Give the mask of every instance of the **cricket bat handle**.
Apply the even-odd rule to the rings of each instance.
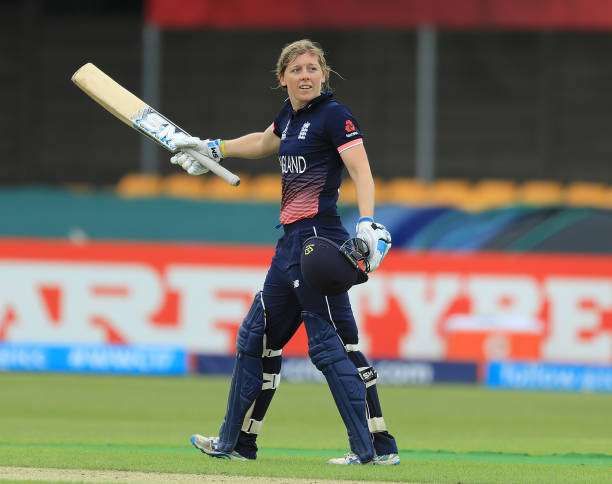
[[[211,160],[207,157],[196,151],[192,149],[183,149],[181,150],[187,153],[207,168],[218,176],[222,178],[230,184],[237,187],[240,183],[240,178],[236,175],[225,168],[218,163]]]

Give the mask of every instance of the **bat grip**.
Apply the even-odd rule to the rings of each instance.
[[[240,178],[236,175],[225,168],[218,163],[212,160],[198,152],[192,149],[181,149],[190,155],[207,168],[218,176],[224,179],[225,181],[234,186],[238,186],[240,183]]]

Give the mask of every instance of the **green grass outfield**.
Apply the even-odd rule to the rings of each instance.
[[[188,440],[191,433],[216,434],[225,406],[228,380],[219,378],[164,378],[13,374],[0,374],[0,466],[12,466],[152,471],[161,472],[336,479],[455,483],[487,482],[542,483],[582,482],[597,483],[612,482],[612,395],[493,391],[471,386],[387,387],[380,388],[386,421],[401,447],[402,464],[394,467],[366,466],[331,467],[325,463],[327,458],[344,454],[347,449],[345,432],[326,385],[281,383],[259,440],[260,452],[257,462],[231,462],[208,458],[191,447]]]

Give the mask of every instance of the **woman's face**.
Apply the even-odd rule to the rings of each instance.
[[[310,53],[305,53],[298,56],[290,62],[284,72],[280,77],[280,84],[286,88],[293,108],[296,110],[304,106],[313,99],[320,95],[325,78],[317,55]]]

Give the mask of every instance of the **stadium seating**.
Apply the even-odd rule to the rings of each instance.
[[[429,196],[430,204],[446,206],[455,206],[462,207],[468,202],[470,194],[471,186],[469,180],[459,179],[441,179],[432,183],[430,187]]]
[[[555,181],[537,180],[524,182],[519,188],[518,193],[518,201],[528,205],[554,205],[561,204],[563,200],[563,188],[561,183]]]
[[[349,177],[342,182],[340,189],[339,196],[339,203],[347,205],[357,205],[357,194],[355,184]],[[382,180],[376,179],[375,181],[377,189],[376,192],[376,203],[383,203],[383,196],[381,188],[383,184]]]
[[[355,205],[357,202],[357,196],[356,189],[354,184],[351,179],[347,179],[343,181],[343,182],[340,188],[339,197],[339,204],[345,204]]]
[[[469,210],[476,211],[501,207],[511,205],[516,203],[518,195],[518,186],[512,181],[507,180],[485,179],[475,184],[464,207]]]
[[[209,193],[207,187],[208,178],[192,176],[185,174],[173,174],[164,178],[162,186],[162,194],[166,196],[178,198],[206,198]]]
[[[237,173],[241,180],[240,184],[237,188],[231,185],[219,177],[207,177],[208,179],[206,183],[206,198],[217,200],[223,200],[227,201],[236,200],[244,200],[252,198],[252,187],[251,178],[247,175]]]
[[[124,176],[117,185],[116,190],[117,194],[123,197],[133,198],[134,197],[152,197],[159,196],[162,190],[163,178],[158,175],[139,173],[131,173]]]
[[[395,178],[384,183],[376,188],[377,197],[377,201],[385,203],[413,205],[426,205],[430,203],[429,192],[429,185],[417,179],[407,178]]]
[[[249,194],[250,198],[261,201],[270,202],[279,202],[281,197],[281,181],[279,175],[275,174],[266,174],[255,177],[252,181],[251,180]]]
[[[565,192],[564,200],[566,204],[573,206],[587,206],[603,208],[612,208],[612,190],[602,183],[574,182],[569,184]]]
[[[446,207],[474,212],[518,205],[537,206],[567,206],[612,209],[612,187],[604,183],[588,182],[575,182],[564,185],[557,181],[545,180],[532,180],[519,183],[510,180],[486,179],[474,182],[464,179],[442,179],[429,183],[412,178],[400,177],[388,180],[376,179],[376,202],[378,206],[386,204],[415,207]],[[254,176],[240,173],[241,183],[237,189],[216,176],[195,177],[176,173],[164,177],[150,174],[131,173],[124,176],[116,186],[116,193],[123,197],[156,197],[160,196],[227,201],[254,201],[279,203],[281,193],[280,177],[276,174],[265,174]],[[357,196],[355,186],[351,179],[347,177],[341,186],[339,200],[342,205],[357,205]]]

